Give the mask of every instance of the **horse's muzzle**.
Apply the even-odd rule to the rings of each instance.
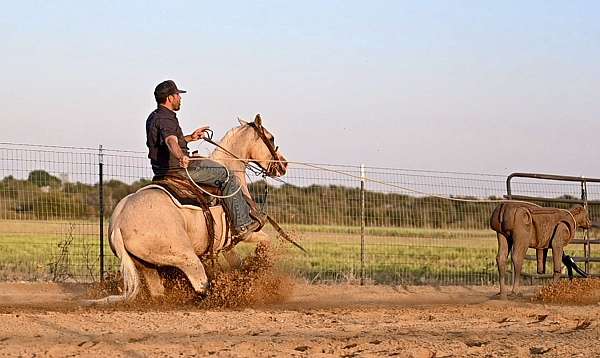
[[[288,163],[284,156],[278,153],[278,161],[274,162],[276,161],[270,163],[268,171],[267,171],[269,175],[279,177],[285,175],[287,171]]]

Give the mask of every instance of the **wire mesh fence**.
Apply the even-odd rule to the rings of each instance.
[[[405,284],[423,283],[444,284],[489,284],[497,281],[495,233],[489,229],[489,217],[496,203],[485,200],[502,198],[506,193],[506,176],[306,163],[290,163],[287,174],[279,179],[249,176],[251,191],[258,204],[281,224],[311,255],[306,255],[285,244],[281,268],[308,281],[339,281]],[[93,281],[99,279],[102,271],[116,271],[119,263],[109,249],[107,227],[103,219],[108,219],[119,200],[150,182],[152,172],[145,153],[91,148],[56,147],[2,143],[0,147],[0,280],[18,280]],[[513,193],[550,198],[581,197],[579,183],[550,182],[518,178],[513,183]],[[600,199],[600,185],[589,184],[587,196],[591,200]],[[582,256],[583,245],[569,245],[565,251],[571,255]],[[592,219],[599,217],[598,205],[590,205]],[[533,275],[536,266],[531,262],[526,264],[525,272]],[[591,262],[588,270],[598,273],[597,263]],[[240,248],[247,253],[252,245],[243,243]],[[265,228],[270,237],[277,236],[271,228]],[[105,242],[101,254],[101,238]]]
[[[83,276],[98,277],[99,268],[98,263],[99,252],[98,239],[98,205],[97,174],[98,153],[88,149],[25,146],[19,145],[1,145],[0,150],[0,220],[0,280],[52,280],[61,281]]]

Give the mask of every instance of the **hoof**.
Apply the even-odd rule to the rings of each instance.
[[[491,299],[498,300],[507,300],[507,294],[505,293],[495,293],[491,298]]]
[[[82,307],[91,307],[98,306],[99,304],[96,300],[86,299],[84,300],[80,300],[79,303]]]
[[[211,286],[210,280],[203,285],[202,289],[196,292],[201,299],[203,299],[207,297],[208,296],[212,285]]]
[[[510,299],[511,298],[522,298],[523,296],[524,295],[520,292],[513,292],[515,291],[512,292],[508,295]]]

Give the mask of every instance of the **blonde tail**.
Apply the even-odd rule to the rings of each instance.
[[[100,304],[108,304],[125,301],[130,301],[137,297],[141,287],[141,283],[139,275],[132,258],[126,250],[124,245],[121,230],[117,227],[112,230],[110,239],[112,247],[117,257],[121,259],[120,269],[123,276],[124,284],[124,291],[122,295],[112,295],[101,299],[84,301],[84,303],[89,305]]]

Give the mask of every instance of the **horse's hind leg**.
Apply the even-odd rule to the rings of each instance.
[[[497,232],[498,246],[498,252],[496,258],[498,269],[499,275],[500,291],[500,295],[502,298],[506,297],[506,285],[505,281],[507,265],[507,260],[509,252],[509,245],[508,238],[503,234]]]
[[[536,249],[537,269],[537,273],[540,274],[545,274],[545,266],[547,258],[547,255],[548,249],[546,248],[542,249]]]
[[[153,246],[148,247],[140,240],[127,243],[127,250],[137,257],[145,261],[158,266],[171,266],[180,269],[188,278],[194,289],[198,293],[204,293],[208,287],[208,279],[203,265],[191,246],[190,241],[186,234],[181,234],[176,236],[181,238],[177,239],[168,239],[168,241],[164,241],[157,238]]]
[[[208,279],[203,265],[198,257],[193,253],[184,258],[177,263],[174,263],[173,266],[178,268],[185,273],[193,287],[196,292],[200,294],[204,293],[208,288]]]
[[[147,287],[150,294],[153,298],[163,297],[165,292],[165,288],[162,282],[160,275],[158,271],[155,267],[150,267],[142,262],[134,258],[134,261],[138,270],[143,276]]]
[[[528,249],[528,245],[529,241],[525,238],[522,238],[523,234],[513,234],[513,246],[511,252],[511,256],[513,267],[513,282],[512,295],[519,295],[519,290],[521,278],[522,269],[526,254]]]
[[[181,270],[187,277],[196,292],[200,294],[204,293],[208,287],[208,279],[203,265],[198,257],[194,253],[190,248],[190,252],[188,252],[170,255],[162,255],[159,257],[161,266],[172,266]]]

